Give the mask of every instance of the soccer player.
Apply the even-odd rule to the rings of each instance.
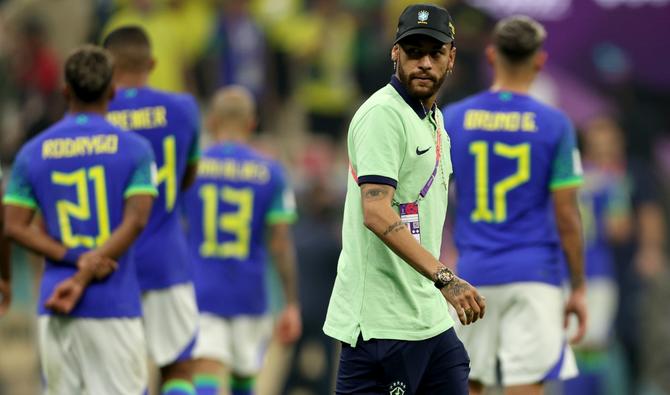
[[[580,375],[563,383],[563,393],[567,395],[598,395],[607,393],[606,376],[608,367],[607,358],[607,350],[611,343],[617,306],[618,291],[616,282],[613,243],[619,244],[630,239],[632,228],[632,201],[631,190],[624,167],[620,166],[625,156],[624,152],[623,137],[617,127],[609,127],[608,122],[603,119],[597,119],[589,123],[582,134],[584,166],[584,187],[580,189],[580,209],[584,229],[585,249],[585,273],[587,281],[586,301],[589,312],[589,324],[582,340],[575,349]]]
[[[153,148],[158,168],[157,177],[159,192],[146,229],[137,241],[136,258],[139,281],[142,291],[143,317],[150,356],[161,369],[161,390],[164,395],[189,395],[195,392],[192,382],[192,361],[191,354],[197,331],[198,313],[193,286],[185,235],[181,226],[178,211],[182,193],[194,180],[199,156],[199,117],[197,105],[190,95],[168,93],[149,88],[146,83],[155,63],[151,53],[151,46],[147,35],[140,27],[128,26],[113,30],[104,40],[104,47],[110,51],[115,61],[114,81],[117,88],[115,99],[110,103],[108,120],[120,128],[137,133],[148,140]]]
[[[487,319],[475,325],[458,329],[458,333],[471,357],[471,394],[479,394],[484,386],[495,384],[497,358],[507,394],[542,394],[544,381],[576,375],[574,357],[566,343],[564,322],[569,314],[577,314],[580,326],[572,341],[579,341],[585,331],[586,319],[582,232],[576,192],[582,181],[581,168],[572,125],[564,114],[528,96],[529,87],[548,57],[542,48],[546,33],[540,24],[528,17],[510,17],[499,22],[494,29],[492,46],[487,49],[487,56],[494,69],[494,83],[489,90],[449,106],[444,110],[445,126],[451,138],[457,202],[455,238],[459,253],[457,265],[459,275],[476,286],[487,299]],[[569,266],[571,291],[568,302],[564,305],[561,287],[561,268],[565,257]]]
[[[228,87],[219,91],[213,99],[207,122],[214,144],[203,153],[194,187],[186,194],[185,205],[189,229],[188,234],[189,248],[194,264],[194,279],[200,316],[200,330],[194,354],[197,359],[196,387],[198,395],[218,395],[220,383],[217,375],[225,365],[232,373],[230,382],[232,395],[248,395],[253,393],[254,377],[260,369],[263,353],[272,333],[272,319],[268,311],[268,292],[265,281],[266,266],[270,258],[275,264],[282,283],[286,305],[279,317],[277,331],[278,339],[284,343],[292,343],[300,336],[301,322],[297,293],[296,267],[290,225],[296,218],[293,193],[288,186],[281,166],[253,149],[247,144],[250,134],[256,126],[255,105],[251,94],[242,87]]]
[[[447,9],[429,4],[415,4],[407,7],[399,17],[397,33],[390,55],[396,70],[390,82],[375,93],[358,109],[349,126],[348,149],[351,171],[347,188],[342,235],[343,246],[338,263],[337,273],[323,330],[326,334],[342,342],[336,394],[427,394],[462,395],[468,392],[469,359],[466,350],[456,335],[449,312],[449,303],[455,307],[463,325],[475,322],[484,315],[485,302],[471,285],[457,277],[438,260],[447,206],[448,184],[451,168],[448,137],[444,130],[442,115],[436,103],[437,92],[453,68],[456,55],[454,27]]]
[[[107,52],[97,47],[83,46],[67,58],[65,65],[65,93],[70,111],[63,119],[25,144],[17,155],[4,199],[5,234],[19,244],[47,258],[40,289],[38,331],[41,366],[47,394],[99,394],[140,395],[146,390],[147,376],[145,342],[141,319],[141,300],[131,245],[147,223],[156,189],[152,174],[156,170],[151,146],[141,137],[123,132],[105,120],[108,102],[114,96],[112,59]],[[45,227],[30,225],[38,209],[42,215]]]

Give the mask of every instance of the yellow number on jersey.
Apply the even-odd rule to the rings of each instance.
[[[175,206],[177,194],[177,166],[176,141],[175,136],[172,135],[167,137],[163,140],[163,165],[158,169],[157,176],[157,183],[160,184],[165,183],[165,203],[167,212],[171,212]]]
[[[216,184],[204,184],[199,191],[200,196],[203,201],[203,227],[204,241],[200,248],[200,256],[207,257],[246,259],[249,255],[251,230],[250,225],[252,219],[253,205],[253,190],[249,188],[240,188],[224,187],[219,190]],[[219,200],[237,207],[237,211],[219,214]],[[235,235],[235,240],[221,243],[217,240],[219,230]]]
[[[82,168],[70,173],[52,172],[51,180],[55,185],[76,187],[77,203],[66,200],[60,200],[56,202],[56,206],[63,244],[70,248],[80,247],[93,248],[102,244],[109,238],[111,232],[110,227],[105,176],[104,166],[96,166],[88,169]],[[92,219],[89,198],[89,180],[93,181],[98,227],[98,236],[73,234],[70,217],[83,221]]]
[[[502,143],[496,142],[493,148],[496,155],[506,158],[517,160],[517,172],[499,181],[493,185],[493,194],[494,204],[493,211],[489,206],[489,143],[485,141],[475,141],[470,144],[470,153],[475,156],[475,190],[476,204],[471,216],[471,222],[490,222],[501,223],[507,219],[507,203],[506,196],[509,191],[523,184],[529,180],[531,175],[530,164],[530,144],[526,143],[513,146]]]

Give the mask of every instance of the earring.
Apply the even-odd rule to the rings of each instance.
[[[393,61],[393,69],[395,73],[397,70],[397,61]]]

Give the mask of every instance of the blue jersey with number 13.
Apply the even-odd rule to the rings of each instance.
[[[574,132],[569,119],[560,112],[528,96],[509,92],[493,92],[487,91],[444,108],[445,127],[451,138],[452,156],[456,186],[457,204],[455,239],[459,251],[458,270],[461,277],[475,285],[493,285],[525,281],[537,281],[557,285],[561,282],[561,266],[564,260],[557,233],[551,195],[552,190],[580,185],[582,178]]]
[[[287,186],[281,166],[277,162],[268,159],[247,146],[234,143],[217,144],[205,151],[199,164],[197,181],[186,195],[184,203],[188,221],[188,239],[190,254],[194,263],[194,280],[198,305],[201,311],[225,317],[240,315],[260,315],[267,312],[267,293],[265,287],[265,273],[269,257],[265,246],[267,225],[293,222],[296,216],[293,193]]]

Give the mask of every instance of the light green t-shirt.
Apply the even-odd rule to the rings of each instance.
[[[439,290],[432,283],[394,253],[372,232],[364,227],[360,187],[351,175],[348,182],[343,224],[343,248],[339,259],[336,279],[323,329],[327,335],[354,346],[360,333],[364,339],[424,340],[440,334],[453,326],[446,301]],[[394,208],[398,210],[396,203],[414,202],[435,168],[437,131],[441,134],[442,145],[440,165],[433,183],[425,198],[419,200],[419,211],[422,246],[439,259],[443,228],[447,208],[448,178],[452,171],[449,138],[444,130],[441,112],[435,107],[426,114],[419,102],[407,97],[402,89],[389,84],[370,97],[360,108],[351,121],[348,137],[348,152],[351,165],[359,181],[395,185]]]

